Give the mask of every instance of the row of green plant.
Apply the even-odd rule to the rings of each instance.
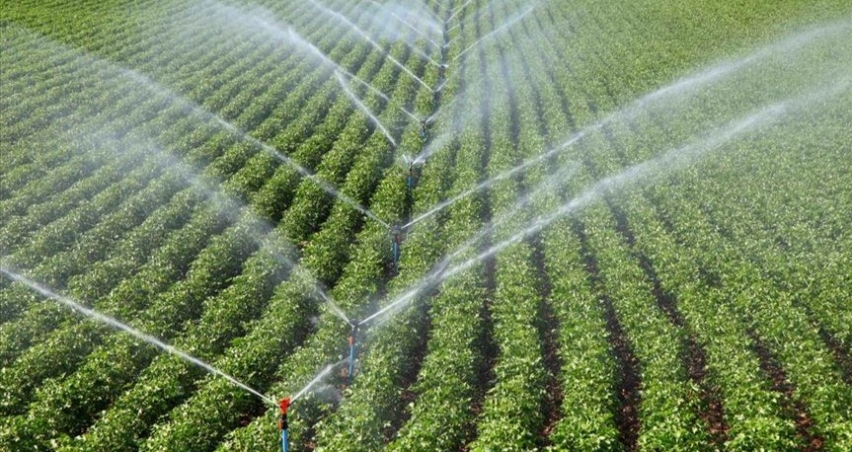
[[[151,436],[142,447],[147,450],[161,450],[177,447],[187,450],[208,450],[217,444],[228,430],[236,427],[241,414],[256,403],[247,393],[238,394],[240,390],[210,379],[200,392],[173,412],[168,423],[158,425]],[[337,201],[323,229],[311,238],[305,249],[304,267],[328,286],[333,286],[344,270],[344,264],[350,261],[348,247],[361,234],[355,235],[365,221],[370,221],[367,230],[372,232],[374,223],[344,202]],[[366,202],[381,179],[385,179],[382,184],[385,189],[392,187],[400,192],[400,173],[393,167],[387,173],[381,169],[393,160],[390,147],[381,134],[373,134],[364,145],[364,154],[359,156],[341,189],[345,195],[360,202]],[[261,328],[245,338],[246,343],[236,344],[247,348],[242,353],[255,363],[264,362],[265,372],[252,371],[251,379],[271,378],[278,361],[274,360],[278,347],[269,348],[269,341],[287,340],[287,336],[281,337],[281,329]],[[222,410],[212,418],[220,422],[220,427],[210,428],[210,416],[201,422],[193,413],[206,411],[209,400],[222,397],[223,393],[232,394],[243,403],[234,410]],[[288,319],[287,330],[298,334],[308,319]],[[336,146],[351,152],[344,143],[347,139],[356,144],[361,137],[353,136],[344,131]],[[401,79],[396,89],[401,94],[411,91],[410,81]],[[377,198],[372,204],[399,201],[405,198],[398,193],[390,198]],[[286,216],[279,226],[283,234],[293,234]],[[378,240],[370,240],[369,245],[384,248],[387,242],[380,235]],[[277,311],[260,321],[279,321],[284,318]],[[299,286],[290,289],[291,295],[301,293],[305,299],[305,289]],[[371,268],[381,270],[384,260],[373,260]],[[392,122],[406,121],[398,112]],[[248,367],[239,372],[240,377],[253,367]],[[376,197],[383,196],[388,197],[387,193],[376,193]],[[321,193],[315,193],[309,199],[315,199]],[[204,435],[197,435],[198,431],[206,431]]]
[[[481,395],[481,377],[487,363],[484,353],[487,349],[487,313],[485,309],[487,293],[485,267],[480,265],[458,277],[441,284],[436,295],[428,299],[428,343],[414,382],[406,389],[390,388],[397,391],[410,391],[417,397],[406,405],[399,403],[385,404],[397,410],[383,416],[404,418],[404,423],[397,421],[388,450],[420,450],[424,444],[444,450],[457,449],[467,442],[472,435],[474,413],[470,407]],[[427,169],[448,164],[444,160],[454,151],[454,170],[449,188],[421,185],[416,192],[415,213],[426,210],[443,199],[453,197],[479,182],[484,174],[483,162],[486,155],[482,135],[465,133],[429,159]],[[416,225],[412,233],[427,237],[440,227],[445,246],[444,253],[454,251],[481,228],[486,205],[483,195],[475,195],[458,202],[432,220]],[[382,435],[366,444],[359,444],[341,433],[340,443],[350,439],[353,451],[380,448]],[[463,112],[454,107],[444,120],[453,121]],[[473,257],[475,248],[461,254],[461,258]],[[462,82],[454,82],[450,87],[457,90]],[[435,126],[446,126],[442,121]],[[415,334],[427,334],[418,330]]]
[[[82,236],[77,247],[67,251],[58,253],[50,261],[35,268],[29,273],[34,277],[53,287],[62,287],[70,274],[76,274],[84,267],[105,258],[117,256],[117,250],[148,245],[156,247],[161,244],[163,228],[171,224],[152,224],[146,221],[146,217],[162,210],[157,208],[163,195],[172,196],[167,190],[173,190],[183,182],[173,177],[166,177],[155,182],[130,200],[128,205],[108,216],[105,222]],[[125,231],[123,227],[134,227],[140,225],[135,230],[140,235],[133,235],[122,241],[113,240],[122,236]],[[161,219],[168,221],[178,219],[178,226],[184,214],[172,209],[171,214]],[[139,256],[134,260],[128,256],[124,259],[129,263],[142,264],[147,256]],[[3,324],[3,329],[15,329],[15,323]],[[15,302],[15,298],[9,294],[10,301]],[[155,219],[162,218],[156,215]]]
[[[256,175],[256,172],[252,172],[250,173],[255,173]],[[234,190],[238,192],[240,190]],[[195,151],[196,153],[198,152],[196,151]],[[61,229],[60,227],[59,229]],[[332,81],[332,83],[333,83],[333,82]],[[224,168],[224,167],[223,166],[223,168]],[[279,204],[280,204],[280,203],[279,202]]]
[[[369,168],[371,172],[375,172],[376,164],[378,162],[372,161],[367,161],[369,162],[362,165],[365,168]],[[358,182],[356,185],[365,186],[369,186],[369,184],[365,184],[364,185],[363,180],[354,179]],[[339,232],[335,234],[331,234],[330,236],[339,236]]]
[[[352,251],[353,261],[346,268],[331,295],[352,318],[362,318],[370,313],[373,306],[372,298],[382,292],[382,286],[377,283],[383,279],[389,257],[389,245],[388,230],[373,222],[368,222],[358,238],[359,247]],[[297,352],[283,362],[278,372],[280,381],[272,387],[271,392],[283,395],[297,390],[314,376],[327,364],[341,359],[345,350],[345,340],[348,326],[327,311],[320,318],[318,331]],[[299,447],[312,441],[309,433],[316,422],[326,416],[332,408],[327,400],[329,388],[299,400],[291,414],[291,435],[293,447]],[[257,419],[246,428],[233,431],[220,449],[225,450],[253,450],[257,448],[276,447],[275,418],[276,410],[269,410],[266,415]],[[393,285],[402,279],[414,280],[427,270],[436,253],[423,254],[435,240],[428,228],[422,235],[414,232],[407,236],[403,249],[400,276],[394,279]],[[401,171],[391,168],[370,205],[373,211],[386,219],[401,218],[405,196],[405,180]],[[446,180],[449,164],[448,160],[431,160],[423,171],[415,197],[430,206],[439,198],[426,194],[434,190],[440,190]],[[407,128],[400,145],[401,149],[418,149],[420,141],[415,124]],[[406,120],[400,111],[388,110],[386,124],[399,124]],[[415,105],[429,105],[432,94],[420,89],[415,100]],[[365,353],[373,332],[362,333],[359,355]],[[346,371],[341,369],[328,378],[327,383],[333,384]],[[356,382],[368,373],[362,365],[357,367]],[[427,81],[435,82],[436,70],[432,67],[427,74]],[[375,334],[383,334],[386,326],[380,326]],[[314,259],[306,253],[306,263]]]
[[[843,249],[843,242],[836,242],[831,225],[842,221],[831,208],[819,211],[824,218],[806,229],[811,232],[803,237],[800,233],[803,222],[808,223],[825,190],[836,190],[834,178],[812,186],[803,185],[801,177],[816,168],[823,174],[840,155],[832,152],[831,138],[842,136],[840,104],[829,104],[820,113],[806,119],[821,136],[816,142],[807,135],[778,128],[764,140],[754,140],[740,158],[739,166],[718,165],[710,169],[716,177],[700,184],[701,190],[689,187],[684,190],[697,203],[714,233],[699,238],[690,237],[698,248],[697,261],[727,288],[728,304],[746,329],[761,339],[782,368],[787,379],[794,389],[791,399],[802,404],[802,408],[813,421],[812,433],[824,436],[827,447],[838,450],[848,448],[850,412],[847,408],[849,393],[842,380],[842,373],[819,330],[822,319],[813,315],[809,302],[801,298],[799,289],[814,283],[786,270],[793,262],[805,263],[814,258],[810,254],[799,255],[794,250],[813,246],[826,251],[832,248]],[[729,201],[730,197],[709,198],[711,194],[723,193],[733,189],[741,193],[752,193],[777,214],[769,215]],[[774,151],[775,160],[770,164],[759,162],[751,152],[772,148],[772,142],[782,136],[789,147]],[[736,176],[729,168],[749,171],[750,179],[733,186],[722,182]],[[820,161],[800,158],[801,153],[809,153],[819,149],[826,149]],[[781,194],[796,190],[799,195],[794,201]],[[790,245],[783,245],[784,236],[798,238]],[[716,250],[712,257],[704,252],[709,246]],[[765,191],[766,184],[775,185],[777,189]],[[775,165],[782,162],[788,165],[781,169]],[[788,171],[788,178],[778,171]],[[728,154],[722,162],[729,163]]]
[[[408,234],[404,244],[400,275],[389,284],[385,304],[410,295],[410,290],[419,290],[418,294],[397,309],[392,309],[387,318],[378,319],[367,333],[360,370],[340,408],[317,425],[316,446],[322,450],[377,450],[391,440],[406,418],[408,388],[426,365],[433,369],[436,363],[421,362],[428,341],[434,335],[465,335],[464,331],[453,331],[453,325],[444,325],[444,332],[433,332],[432,315],[443,318],[443,314],[431,301],[431,289],[423,288],[424,279],[445,254],[452,251],[451,244],[460,244],[470,231],[478,229],[482,205],[480,199],[467,199],[451,207],[447,213],[431,217],[416,225]],[[462,133],[459,137],[443,147],[426,162],[423,172],[436,176],[451,167],[453,171],[430,184],[419,185],[414,194],[413,215],[427,211],[435,204],[479,180],[482,162],[486,152],[482,135]],[[451,110],[441,117],[432,130],[438,131],[455,120]],[[445,90],[442,97],[445,104],[449,102],[460,81],[457,77]],[[437,71],[431,68],[424,80],[431,85],[437,84]],[[423,407],[438,415],[437,406]],[[454,177],[453,186],[445,192],[447,185]],[[439,231],[443,231],[437,243],[435,234]],[[460,115],[462,106],[454,106]],[[477,304],[475,300],[466,305]],[[466,371],[460,367],[459,374]]]
[[[417,361],[412,360],[420,345],[424,343],[427,329],[423,306],[417,296],[410,304],[404,304],[389,317],[374,320],[363,334],[358,370],[351,386],[347,389],[343,403],[336,411],[318,423],[315,441],[319,449],[337,450],[374,449],[380,447],[386,440],[385,434],[387,426],[399,419],[396,415],[404,406],[400,390],[405,387],[404,381],[407,374],[410,379],[416,370]],[[403,245],[400,274],[389,283],[382,303],[374,303],[374,310],[396,300],[421,283],[441,254],[440,244],[431,233],[433,229],[427,224],[422,233],[410,232]],[[304,438],[308,434],[308,430],[300,429],[293,434]],[[372,312],[364,309],[364,316]]]

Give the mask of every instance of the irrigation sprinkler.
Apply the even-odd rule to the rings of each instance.
[[[279,429],[283,452],[288,452],[289,448],[289,435],[287,417],[288,408],[302,396],[312,391],[313,387],[318,384],[345,360],[342,360],[337,363],[328,365],[306,385],[294,395],[280,400],[278,404],[281,414],[279,421]],[[356,319],[349,323],[353,325],[353,329],[357,327],[359,323]]]
[[[350,335],[348,339],[349,343],[350,351],[349,359],[348,376],[348,385],[352,386],[351,385],[353,380],[354,374],[355,353],[356,345],[356,338],[358,330],[360,323],[357,319],[353,319],[350,323],[351,327]]]
[[[443,85],[444,79],[445,81],[446,70],[448,69],[448,65],[446,63],[442,63],[439,67],[438,72],[439,70],[439,85]]]
[[[399,269],[399,263],[401,251],[402,229],[400,225],[397,223],[392,226],[391,231],[392,246],[393,264],[394,273],[398,273]]]
[[[403,153],[402,158],[407,167],[406,178],[406,199],[408,203],[413,202],[413,191],[417,185],[422,171],[422,167],[426,160],[419,159],[411,157]],[[403,226],[401,229],[405,229]]]
[[[421,172],[423,162],[416,160],[410,160],[409,163],[407,175],[407,184],[408,194],[410,198],[413,196],[413,190],[417,185]]]
[[[409,164],[406,183],[408,192],[409,199],[411,197],[413,188],[414,188],[415,182],[414,164],[411,162]]]
[[[281,413],[278,426],[279,428],[282,447],[282,452],[289,452],[289,429],[287,415],[288,410],[291,402],[291,398],[284,398],[279,401],[279,406]]]

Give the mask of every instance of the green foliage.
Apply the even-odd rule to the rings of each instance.
[[[843,79],[850,59],[847,21],[817,47],[803,41],[772,56],[748,51],[802,26],[849,17],[848,0],[598,2],[590,0],[542,1],[520,21],[489,36],[530,5],[518,0],[487,2],[437,1],[393,11],[403,19],[434,15],[439,25],[425,38],[368,2],[322,1],[374,36],[381,51],[307,2],[258,1],[249,11],[265,21],[240,20],[236,11],[216,2],[26,1],[4,4],[0,61],[0,252],[4,263],[78,301],[175,345],[273,398],[294,394],[328,364],[339,364],[318,388],[297,401],[290,414],[292,447],[324,451],[517,450],[800,450],[817,440],[829,451],[852,450],[850,255],[849,90],[841,90],[732,136],[715,132],[773,103]],[[85,451],[277,451],[276,410],[226,380],[70,312],[3,276],[0,284],[0,450]],[[346,70],[388,95],[385,99],[352,80],[347,86],[388,127],[396,148],[341,90],[332,69],[282,37],[290,26]],[[417,287],[427,289],[360,332],[353,384],[344,371],[349,329],[316,294],[320,287],[352,318],[364,318]],[[407,229],[398,271],[392,271],[387,223],[405,222],[495,176],[500,179]],[[498,244],[500,252],[438,283],[429,277],[438,262],[455,251],[450,268]],[[414,155],[432,149],[413,191],[409,194],[402,155]],[[701,67],[714,66],[713,76],[633,102]],[[439,85],[439,69],[422,55],[451,64],[441,93],[426,89],[387,57],[393,57],[432,87]],[[565,205],[572,215],[519,239],[516,233]],[[435,119],[426,137],[402,109]],[[579,138],[546,159],[515,169],[573,137]],[[624,372],[637,380],[635,398],[625,398]],[[659,163],[653,159],[675,150],[684,158]],[[752,54],[740,67],[715,63]],[[615,181],[611,188],[587,190],[600,180]],[[353,207],[346,199],[366,207],[381,223]],[[622,367],[626,348],[636,366]],[[455,60],[468,45],[482,44]]]

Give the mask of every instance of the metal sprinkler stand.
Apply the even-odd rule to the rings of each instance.
[[[289,408],[291,402],[291,398],[284,398],[279,401],[279,406],[281,411],[281,415],[279,421],[279,429],[281,437],[282,449],[283,452],[289,452],[289,432],[288,427],[287,412]]]
[[[348,385],[351,386],[354,374],[355,351],[356,343],[356,337],[359,325],[359,321],[356,319],[352,319],[350,323],[351,327],[352,327],[349,338],[350,354],[349,360],[348,379]]]

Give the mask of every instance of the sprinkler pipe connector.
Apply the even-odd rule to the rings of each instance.
[[[281,412],[279,420],[279,428],[282,446],[282,452],[289,452],[289,429],[287,415],[288,410],[292,400],[289,398],[284,398],[279,401],[279,407]]]

